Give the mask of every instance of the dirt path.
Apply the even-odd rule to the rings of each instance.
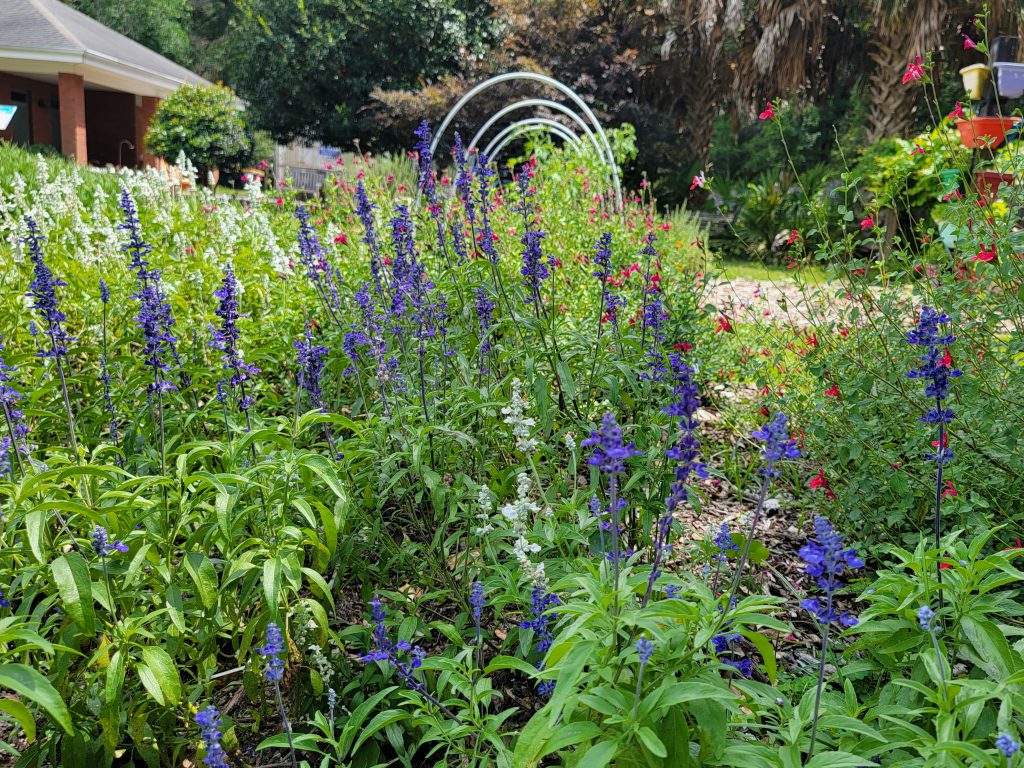
[[[737,278],[715,282],[710,288],[708,300],[719,312],[738,322],[762,322],[769,321],[798,328],[806,328],[823,320],[838,321],[842,309],[849,304],[849,300],[837,294],[837,290],[826,285],[801,287],[794,282],[776,282],[746,278]]]

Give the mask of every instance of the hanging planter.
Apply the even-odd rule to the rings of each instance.
[[[943,169],[938,174],[944,192],[948,195],[959,189],[961,172],[956,169]]]
[[[988,66],[984,64],[974,64],[961,69],[960,72],[965,89],[972,100],[979,100],[983,97],[984,87],[988,80],[990,75],[990,70]]]
[[[974,175],[979,192],[979,202],[983,205],[987,205],[989,202],[997,197],[999,187],[1003,184],[1012,184],[1014,180],[1014,175],[991,170],[977,170]]]
[[[962,144],[969,148],[995,148],[1002,144],[1008,129],[1020,121],[1020,117],[996,117],[974,116],[969,119],[956,121],[956,125],[960,134]]]
[[[1024,95],[1024,64],[1012,63],[999,63],[994,65],[996,85],[999,95],[1006,99],[1015,99]]]

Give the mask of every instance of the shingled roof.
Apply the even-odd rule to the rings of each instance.
[[[30,76],[70,71],[84,76],[87,84],[146,95],[164,97],[184,83],[207,83],[194,73],[57,0],[0,0],[0,70],[16,72]]]

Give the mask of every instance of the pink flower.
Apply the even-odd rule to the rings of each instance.
[[[829,389],[825,390],[824,395],[829,397],[840,398],[840,392],[836,384],[833,384]]]
[[[965,119],[965,114],[961,102],[957,100],[955,109],[947,117],[951,120],[955,118]]]
[[[769,120],[774,118],[775,114],[772,103],[770,101],[766,103],[766,109],[759,114],[759,120]]]
[[[345,245],[348,243],[346,235],[343,233],[341,233],[334,238],[334,243],[337,244]]]
[[[275,199],[275,205],[279,206],[283,206],[284,202],[283,198],[279,197]]]
[[[922,66],[922,59],[919,54],[912,63],[909,64],[905,73],[902,79],[902,83],[906,84],[912,81],[921,80],[924,76],[924,70]]]
[[[963,49],[965,51],[977,48],[977,43],[970,38],[967,34],[962,34],[963,40],[964,38]]]
[[[690,189],[691,191],[698,187],[703,189],[707,182],[705,175],[702,170],[698,175],[694,176],[691,185]]]
[[[875,227],[875,222],[870,214],[861,219],[860,226],[861,231],[864,231],[872,229]]]
[[[919,143],[915,142],[915,149],[910,152],[910,156],[912,157],[916,155],[924,155],[925,151]]]

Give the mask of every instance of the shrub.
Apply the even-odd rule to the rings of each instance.
[[[151,121],[146,137],[146,144],[150,151],[163,158],[173,161],[182,151],[203,173],[229,165],[238,165],[246,160],[251,150],[251,144],[246,131],[246,125],[233,93],[229,88],[219,85],[185,85],[161,102]]]

